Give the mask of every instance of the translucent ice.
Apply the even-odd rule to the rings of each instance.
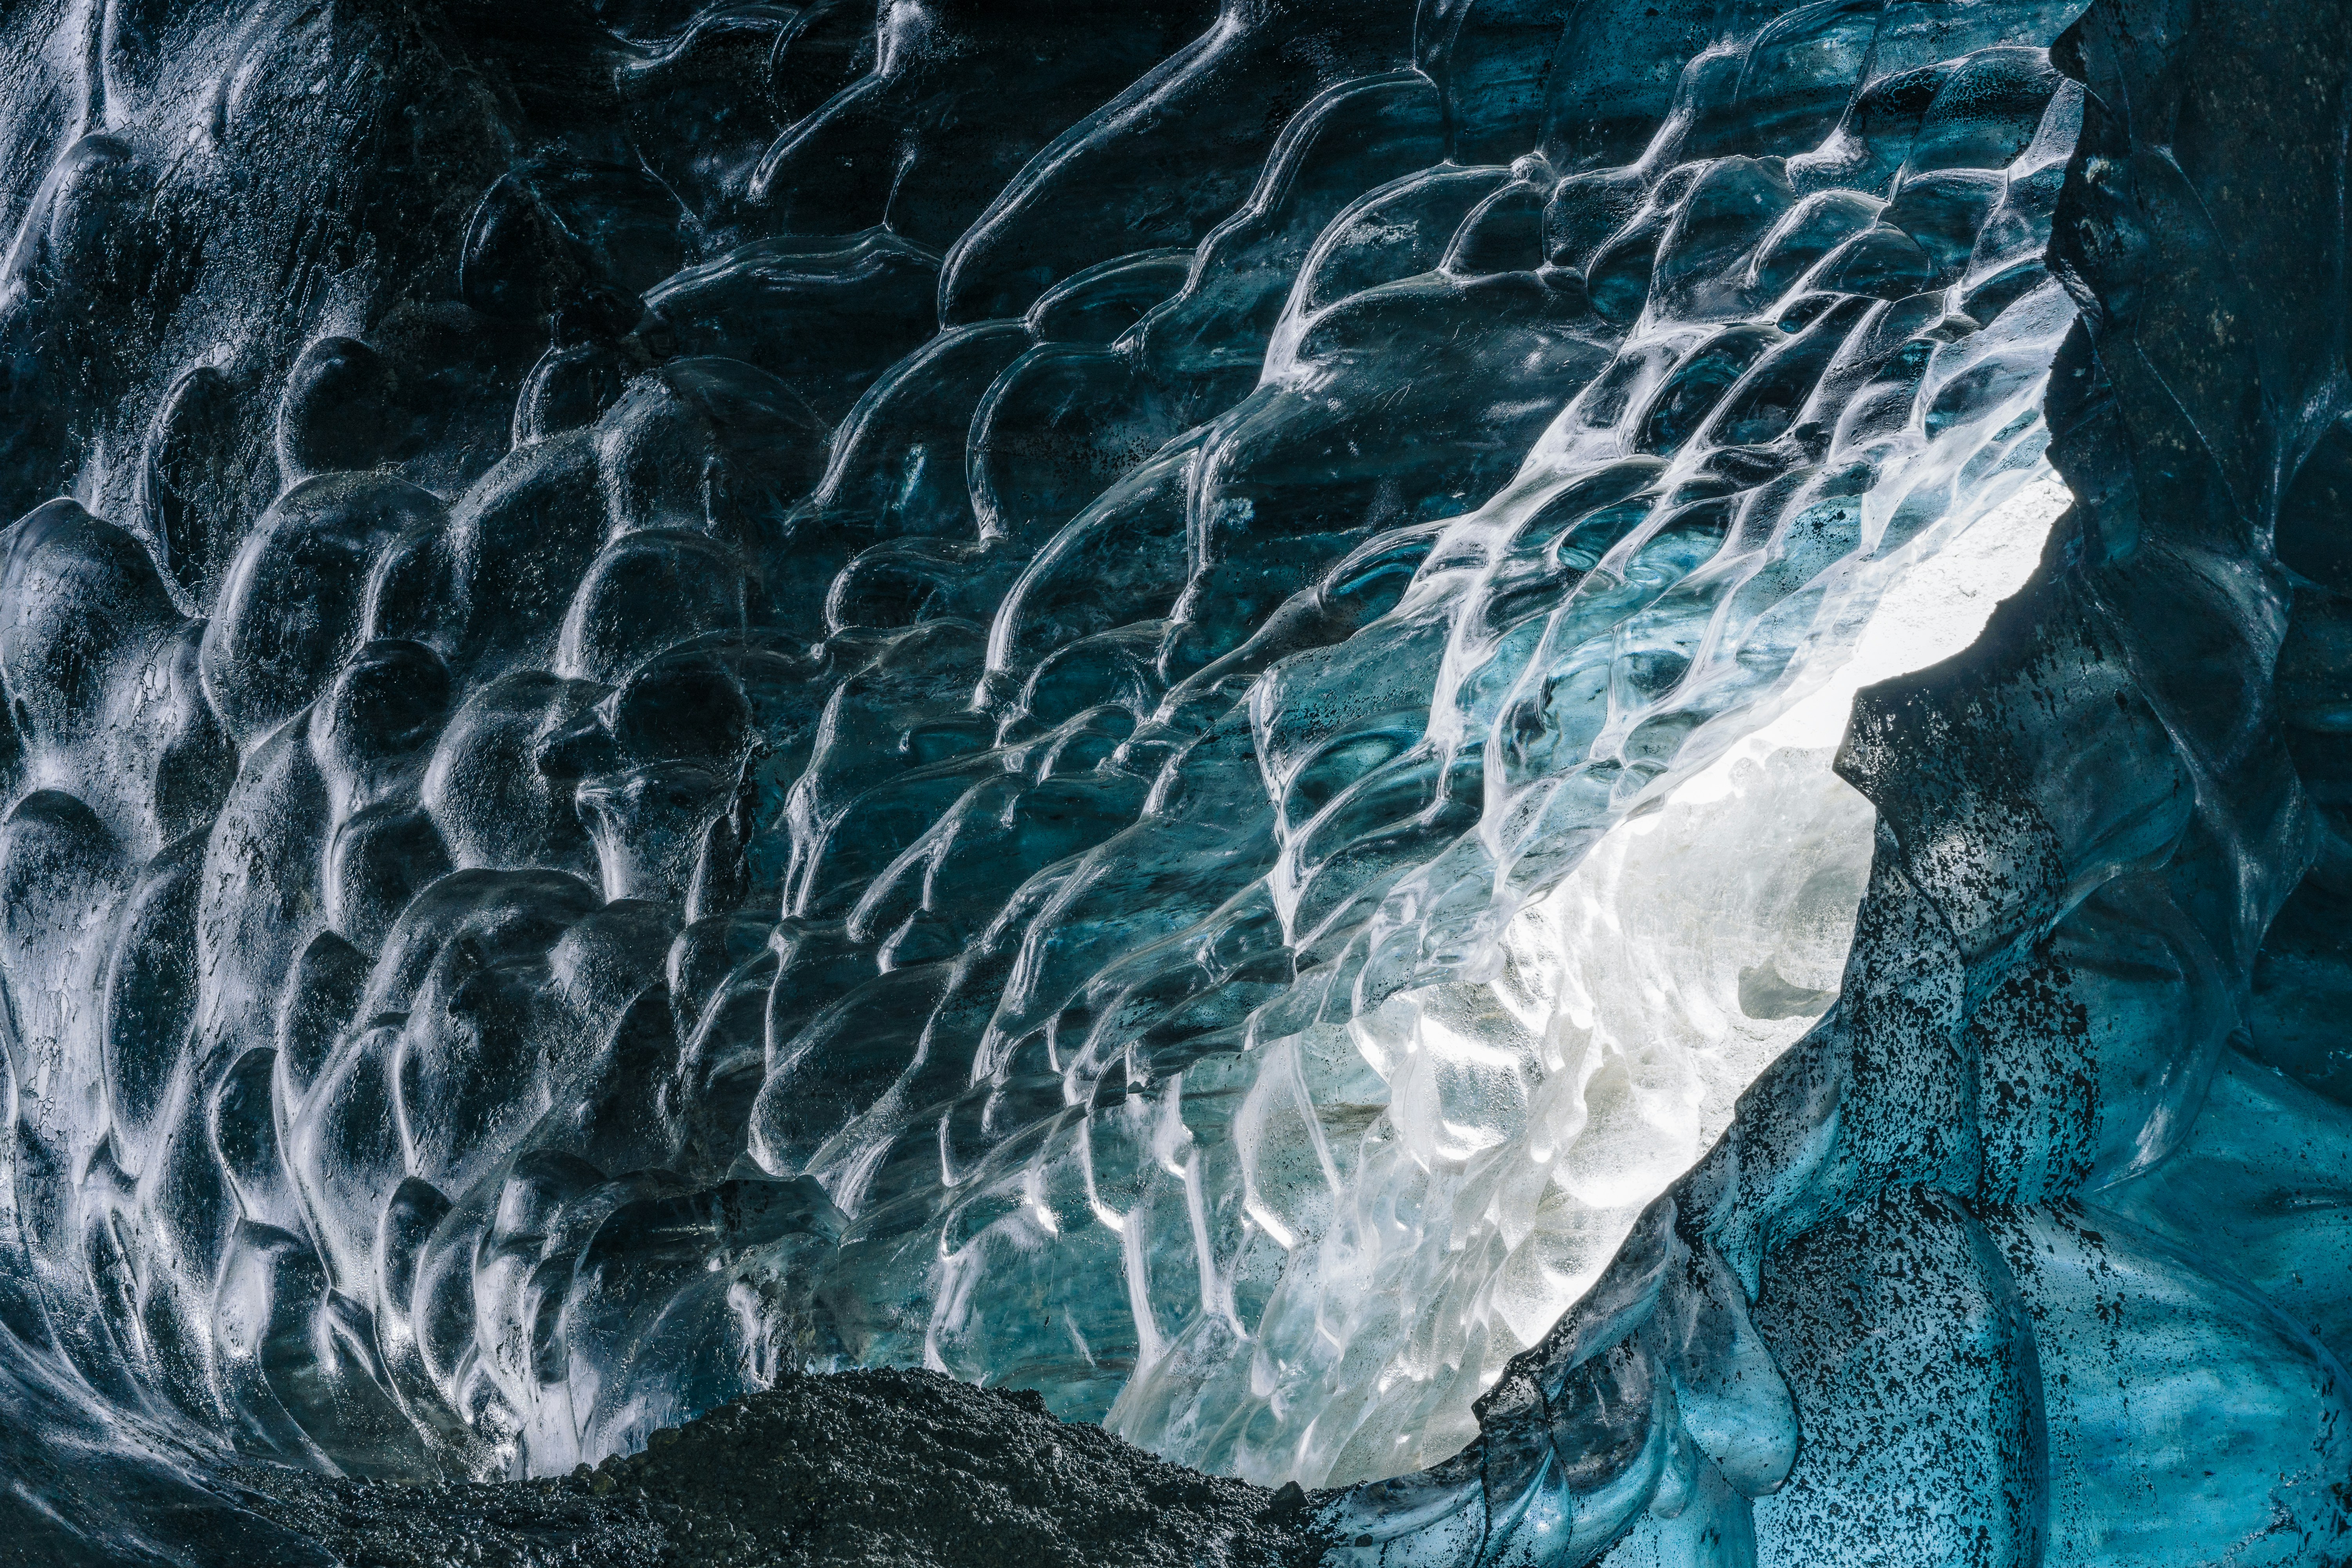
[[[0,278],[0,686],[7,698],[0,924],[10,1143],[0,1227],[1,1447],[67,1537],[182,1550],[174,1487],[229,1452],[372,1476],[569,1470],[795,1365],[915,1363],[1020,1388],[1204,1466],[1318,1485],[1342,1552],[1403,1565],[1757,1550],[1801,1561],[2105,1551],[2116,1451],[2181,1495],[2183,1560],[2257,1529],[2326,1542],[2342,1315],[2196,1191],[2299,1215],[2276,1151],[2229,1167],[2250,1126],[2338,1159],[2326,1021],[2294,998],[2332,982],[2337,567],[2326,525],[2347,465],[2332,328],[2326,214],[2281,235],[2257,205],[2336,189],[2337,6],[2223,25],[2044,0],[1822,0],[1810,5],[1348,0],[558,5],[529,18],[190,4],[5,17]],[[2112,1400],[2176,1341],[2262,1398]],[[2318,1088],[2290,1104],[2221,1058],[2231,1039]],[[2147,1322],[2095,1342],[2110,1271]],[[2273,290],[2199,303],[2222,257]],[[120,1506],[58,1482],[93,1453]],[[2261,58],[2322,61],[2263,100]]]

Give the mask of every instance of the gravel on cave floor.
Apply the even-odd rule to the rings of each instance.
[[[406,1483],[334,1479],[273,1467],[246,1466],[233,1475],[245,1506],[316,1540],[351,1568],[1290,1568],[1320,1557],[1297,1489],[1276,1493],[1164,1461],[1091,1425],[1057,1422],[1034,1394],[980,1389],[925,1372],[862,1371],[797,1376],[655,1436],[646,1450],[563,1479],[505,1483]]]

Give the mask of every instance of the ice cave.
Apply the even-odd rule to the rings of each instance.
[[[0,1568],[2326,1568],[2352,1559],[2352,0],[0,0]]]

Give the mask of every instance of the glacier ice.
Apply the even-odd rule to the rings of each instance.
[[[1,985],[10,1148],[0,1185],[0,1462],[58,1540],[171,1557],[225,1455],[375,1476],[568,1471],[798,1365],[919,1364],[1022,1389],[1198,1466],[1318,1487],[1337,1563],[2333,1561],[2344,1552],[2347,1142],[2338,1033],[2339,512],[2348,465],[2337,109],[2352,44],[2331,0],[2261,15],[2153,0],[1208,0],[561,5],[539,14],[114,1],[1,16],[0,507]]]
[[[1499,938],[1489,977],[1401,991],[1370,1014],[1261,1047],[1235,1120],[1246,1213],[1293,1256],[1247,1336],[1219,1314],[1198,1318],[1178,1343],[1146,1352],[1105,1419],[1145,1446],[1266,1483],[1369,1480],[1443,1461],[1475,1435],[1472,1402],[1595,1280],[1644,1206],[1725,1131],[1740,1091],[1821,1016],[1836,994],[1871,860],[1873,812],[1830,765],[1856,689],[1935,663],[1974,641],[1996,601],[2022,584],[2070,498],[2045,467],[1990,509],[1981,495],[1947,518],[1832,665],[1795,704],[1601,837],[1559,886],[1517,910]],[[1329,1148],[1352,1092],[1378,1113],[1352,1150]],[[1277,1181],[1307,1142],[1319,1144],[1305,1186]]]

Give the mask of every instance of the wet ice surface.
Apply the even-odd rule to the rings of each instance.
[[[13,1143],[4,1294],[20,1467],[58,1497],[75,1443],[157,1476],[227,1449],[355,1475],[563,1473],[800,1366],[918,1365],[1024,1390],[1181,1460],[1259,1480],[1340,1487],[1437,1465],[1478,1431],[1471,1403],[1599,1279],[1595,1323],[1662,1243],[1654,1199],[1725,1131],[1742,1088],[1793,1042],[1859,1027],[1839,992],[1934,945],[1868,917],[1874,812],[1827,770],[1860,647],[1928,619],[1904,605],[2005,593],[2058,509],[2043,394],[2078,311],[2042,261],[2085,100],[2045,52],[2076,6],[1894,1],[1778,7],[1150,4],[1089,21],[1054,6],[837,3],[703,12],[652,2],[530,18],[119,7],[10,23],[0,336],[9,344],[0,647],[12,742],[0,868]],[[1529,1487],[1744,1500],[1789,1475],[1790,1400],[1846,1398],[1766,1369],[1745,1395],[1760,1239],[1685,1247],[1675,1346],[1624,1351],[1622,1382],[1680,1390],[1639,1451]],[[1452,1561],[1423,1514],[1536,1541],[1508,1466],[1333,1505],[1411,1562]],[[1969,640],[1969,624],[1871,667],[1908,669]],[[2149,1148],[2196,1108],[2165,1089]],[[85,1500],[59,1528],[114,1529]]]

